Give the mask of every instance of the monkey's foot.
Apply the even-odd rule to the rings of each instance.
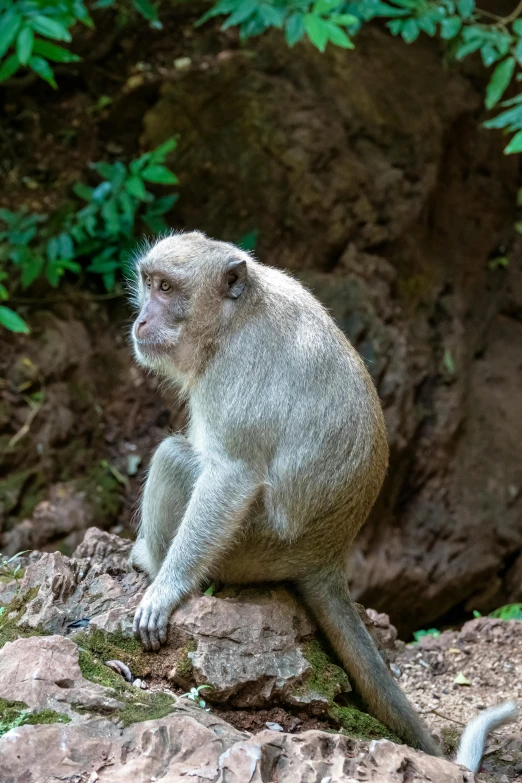
[[[168,620],[177,602],[169,595],[169,591],[155,581],[147,590],[135,613],[133,625],[134,635],[141,641],[144,648],[148,650],[158,650],[162,644],[166,644],[167,638]]]

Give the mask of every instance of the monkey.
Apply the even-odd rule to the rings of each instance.
[[[145,649],[156,650],[166,643],[169,616],[180,603],[209,580],[233,584],[280,581],[293,583],[334,649],[372,714],[409,744],[435,756],[442,753],[380,655],[354,606],[347,580],[347,558],[351,544],[376,501],[387,471],[389,457],[384,416],[374,383],[360,356],[314,295],[289,274],[259,262],[237,247],[195,231],[171,234],[150,245],[137,261],[134,303],[139,312],[131,330],[136,362],[175,384],[189,409],[188,432],[165,437],[153,455],[142,497],[138,535],[129,559],[132,566],[147,573],[151,581],[135,613],[133,630]],[[474,765],[488,727],[514,718],[513,704],[483,722],[462,750],[461,763]]]

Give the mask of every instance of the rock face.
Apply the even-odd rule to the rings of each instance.
[[[143,576],[126,571],[129,542],[92,527],[72,559],[58,553],[31,553],[22,583],[0,613],[0,765],[3,783],[51,783],[54,779],[115,783],[148,780],[255,783],[364,780],[393,782],[470,783],[474,777],[444,760],[433,759],[388,741],[370,742],[317,730],[291,735],[269,722],[271,729],[254,734],[234,728],[213,712],[221,705],[234,709],[282,707],[342,723],[341,712],[365,719],[351,730],[360,736],[363,725],[371,736],[380,736],[387,731],[369,716],[335,704],[334,699],[348,700],[350,687],[346,674],[330,659],[317,636],[315,626],[297,600],[285,588],[244,589],[194,597],[178,609],[172,617],[168,645],[157,654],[143,652],[131,633],[132,614],[146,586]],[[397,653],[396,634],[387,617],[373,613],[376,623],[359,607],[370,632],[380,634],[388,653]],[[204,684],[212,686],[194,699],[176,698],[165,682],[188,689]],[[212,707],[204,709],[196,704],[203,696]],[[125,667],[130,677],[119,676]],[[110,658],[117,670],[105,663]]]

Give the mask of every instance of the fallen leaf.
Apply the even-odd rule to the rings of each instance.
[[[471,685],[471,681],[462,673],[464,672],[459,672],[453,681],[454,684],[461,685],[469,686]]]

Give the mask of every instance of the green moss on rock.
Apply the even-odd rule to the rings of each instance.
[[[359,710],[353,706],[341,706],[333,703],[328,711],[331,718],[335,720],[340,725],[342,733],[355,738],[366,740],[385,738],[400,744],[402,740],[377,720],[368,714]]]
[[[25,608],[26,604],[37,596],[39,591],[39,585],[29,589],[23,593],[19,592],[7,606],[1,607],[0,616],[0,650],[6,642],[11,642],[23,637],[38,636],[46,635],[45,631],[40,627],[32,628],[26,628],[18,626],[19,621],[25,612]]]
[[[399,738],[376,719],[352,705],[344,706],[335,703],[335,698],[342,693],[350,692],[349,678],[343,669],[334,663],[318,641],[316,640],[304,645],[302,649],[305,657],[312,667],[299,691],[303,693],[315,692],[324,697],[328,702],[327,712],[329,717],[340,726],[341,733],[354,738],[366,740],[386,738],[396,742],[402,742]]]
[[[120,660],[129,667],[134,676],[143,676],[150,672],[150,654],[148,658],[141,645],[134,637],[125,636],[121,631],[110,633],[92,627],[87,631],[82,631],[74,635],[74,640],[80,647],[85,649],[102,662],[108,660]]]
[[[311,668],[302,686],[302,691],[311,692],[315,692],[324,697],[330,702],[342,691],[350,691],[349,678],[341,667],[333,663],[318,641],[315,640],[302,646],[303,653]]]
[[[0,698],[0,737],[13,728],[25,725],[31,725],[61,723],[66,723],[70,722],[70,718],[64,713],[58,713],[52,710],[48,709],[37,712],[29,712],[26,703],[10,701]]]
[[[189,654],[189,653],[197,651],[197,644],[194,640],[190,640],[181,648],[179,657],[176,663],[176,673],[180,678],[187,679],[191,679],[193,675],[193,661]]]
[[[120,721],[126,726],[143,721],[163,718],[171,712],[174,705],[174,697],[166,693],[145,691],[128,685],[122,677],[104,664],[102,660],[95,656],[90,650],[80,648],[79,657],[79,663],[82,674],[86,679],[111,689],[114,693],[114,697],[124,705],[120,709],[110,711],[111,720]],[[75,705],[74,709],[80,713],[93,712],[92,708],[87,708],[82,705]]]

